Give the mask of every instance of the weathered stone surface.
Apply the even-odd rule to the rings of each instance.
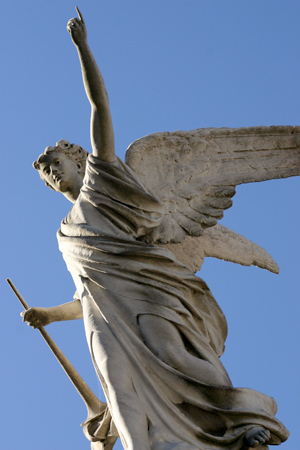
[[[187,236],[182,243],[158,244],[167,248],[175,254],[178,260],[190,268],[194,273],[200,270],[205,257],[213,257],[247,266],[254,265],[258,267],[266,269],[274,273],[279,273],[278,266],[271,256],[262,248],[235,232],[217,223],[215,226],[205,229],[202,235],[198,237]]]
[[[164,132],[152,134],[138,140],[129,146],[126,156],[126,162],[146,185],[165,202],[166,215],[160,226],[147,236],[148,242],[182,242],[187,235],[200,236],[207,227],[214,226],[223,216],[223,211],[233,206],[231,198],[235,195],[235,186],[245,183],[262,181],[300,175],[300,127],[284,126],[274,126],[272,127],[251,127],[237,129],[223,128],[218,129],[210,128],[187,131]]]
[[[226,319],[205,283],[193,274],[201,265],[206,255],[246,265],[254,264],[278,273],[278,266],[265,251],[238,234],[216,223],[232,204],[231,199],[238,184],[299,175],[300,169],[300,127],[263,127],[235,129],[200,129],[187,132],[159,133],[138,140],[129,147],[125,164],[116,157],[110,109],[103,79],[88,46],[85,24],[79,12],[79,19],[70,19],[68,29],[79,54],[86,92],[92,105],[91,136],[93,155],[88,156],[83,180],[86,151],[65,141],[61,141],[38,158],[34,165],[49,186],[67,197],[74,205],[58,231],[59,246],[77,289],[74,302],[50,308],[32,308],[23,314],[24,319],[35,328],[56,321],[83,318],[92,359],[107,399],[107,406],[100,418],[91,418],[84,430],[93,450],[111,449],[118,433],[127,450],[245,450],[260,443],[259,449],[266,449],[266,443],[279,444],[288,438],[288,431],[275,417],[277,408],[274,399],[250,389],[234,388],[219,358],[223,352],[227,331]]]

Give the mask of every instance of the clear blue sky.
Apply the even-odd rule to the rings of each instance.
[[[1,103],[0,108],[2,177],[1,264],[1,360],[0,445],[4,450],[77,450],[90,449],[79,425],[87,417],[84,404],[37,332],[22,324],[19,314],[22,309],[4,281],[9,276],[31,306],[51,306],[71,300],[75,288],[58,249],[55,234],[70,205],[67,200],[45,187],[31,165],[44,148],[63,138],[89,149],[89,105],[84,93],[76,51],[66,30],[67,20],[75,15],[75,2],[68,0],[17,0],[1,2]],[[300,93],[300,57],[299,1],[257,0],[246,1],[182,0],[111,0],[78,2],[87,24],[90,45],[104,75],[111,103],[118,154],[123,158],[127,145],[141,136],[158,131],[226,126],[233,127],[264,125],[300,125],[299,105]],[[279,406],[278,417],[292,433],[291,439],[281,446],[282,450],[296,450],[299,439],[299,327],[300,312],[299,252],[299,178],[238,187],[232,208],[226,212],[222,223],[264,247],[279,264],[281,271],[278,276],[256,268],[247,268],[220,261],[207,259],[201,273],[226,314],[230,326],[225,355],[221,358],[235,386],[251,387],[274,397]],[[81,321],[50,325],[48,331],[97,394],[101,392],[89,356]]]

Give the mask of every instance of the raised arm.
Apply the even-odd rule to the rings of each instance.
[[[68,22],[67,28],[77,49],[81,66],[84,85],[86,93],[91,105],[91,143],[94,156],[95,156],[105,161],[112,162],[116,160],[113,127],[108,98],[103,78],[87,42],[87,33],[85,23],[79,9],[76,7],[80,19],[74,18]]]

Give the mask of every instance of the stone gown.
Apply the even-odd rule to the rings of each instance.
[[[196,379],[182,373],[160,360],[147,347],[143,341],[139,328],[139,317],[144,314],[157,315],[175,324],[181,334],[187,352],[212,364],[220,371],[225,371],[219,359],[223,352],[227,331],[226,319],[205,283],[179,262],[171,252],[165,248],[143,242],[143,236],[160,224],[165,208],[159,199],[146,189],[131,170],[120,159],[112,163],[104,162],[89,154],[84,182],[79,196],[58,232],[59,247],[73,278],[82,303],[86,334],[93,361],[105,393],[109,410],[125,448],[142,449],[140,445],[129,444],[129,436],[134,436],[138,428],[144,441],[149,441],[142,447],[154,450],[240,450],[243,446],[243,439],[247,430],[258,425],[269,429],[271,433],[271,444],[278,444],[287,439],[288,433],[284,426],[274,417],[277,408],[274,399],[251,389],[213,386],[201,382],[201,375]],[[100,422],[98,434],[103,437],[103,430]]]

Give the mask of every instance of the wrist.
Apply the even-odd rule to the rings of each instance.
[[[86,50],[88,47],[89,49],[87,38],[83,38],[85,39],[82,39],[78,42],[74,42],[74,44],[76,47],[79,53],[80,52]]]
[[[59,307],[54,306],[54,307],[45,308],[45,312],[47,315],[48,322],[50,323],[62,320],[60,312]]]

